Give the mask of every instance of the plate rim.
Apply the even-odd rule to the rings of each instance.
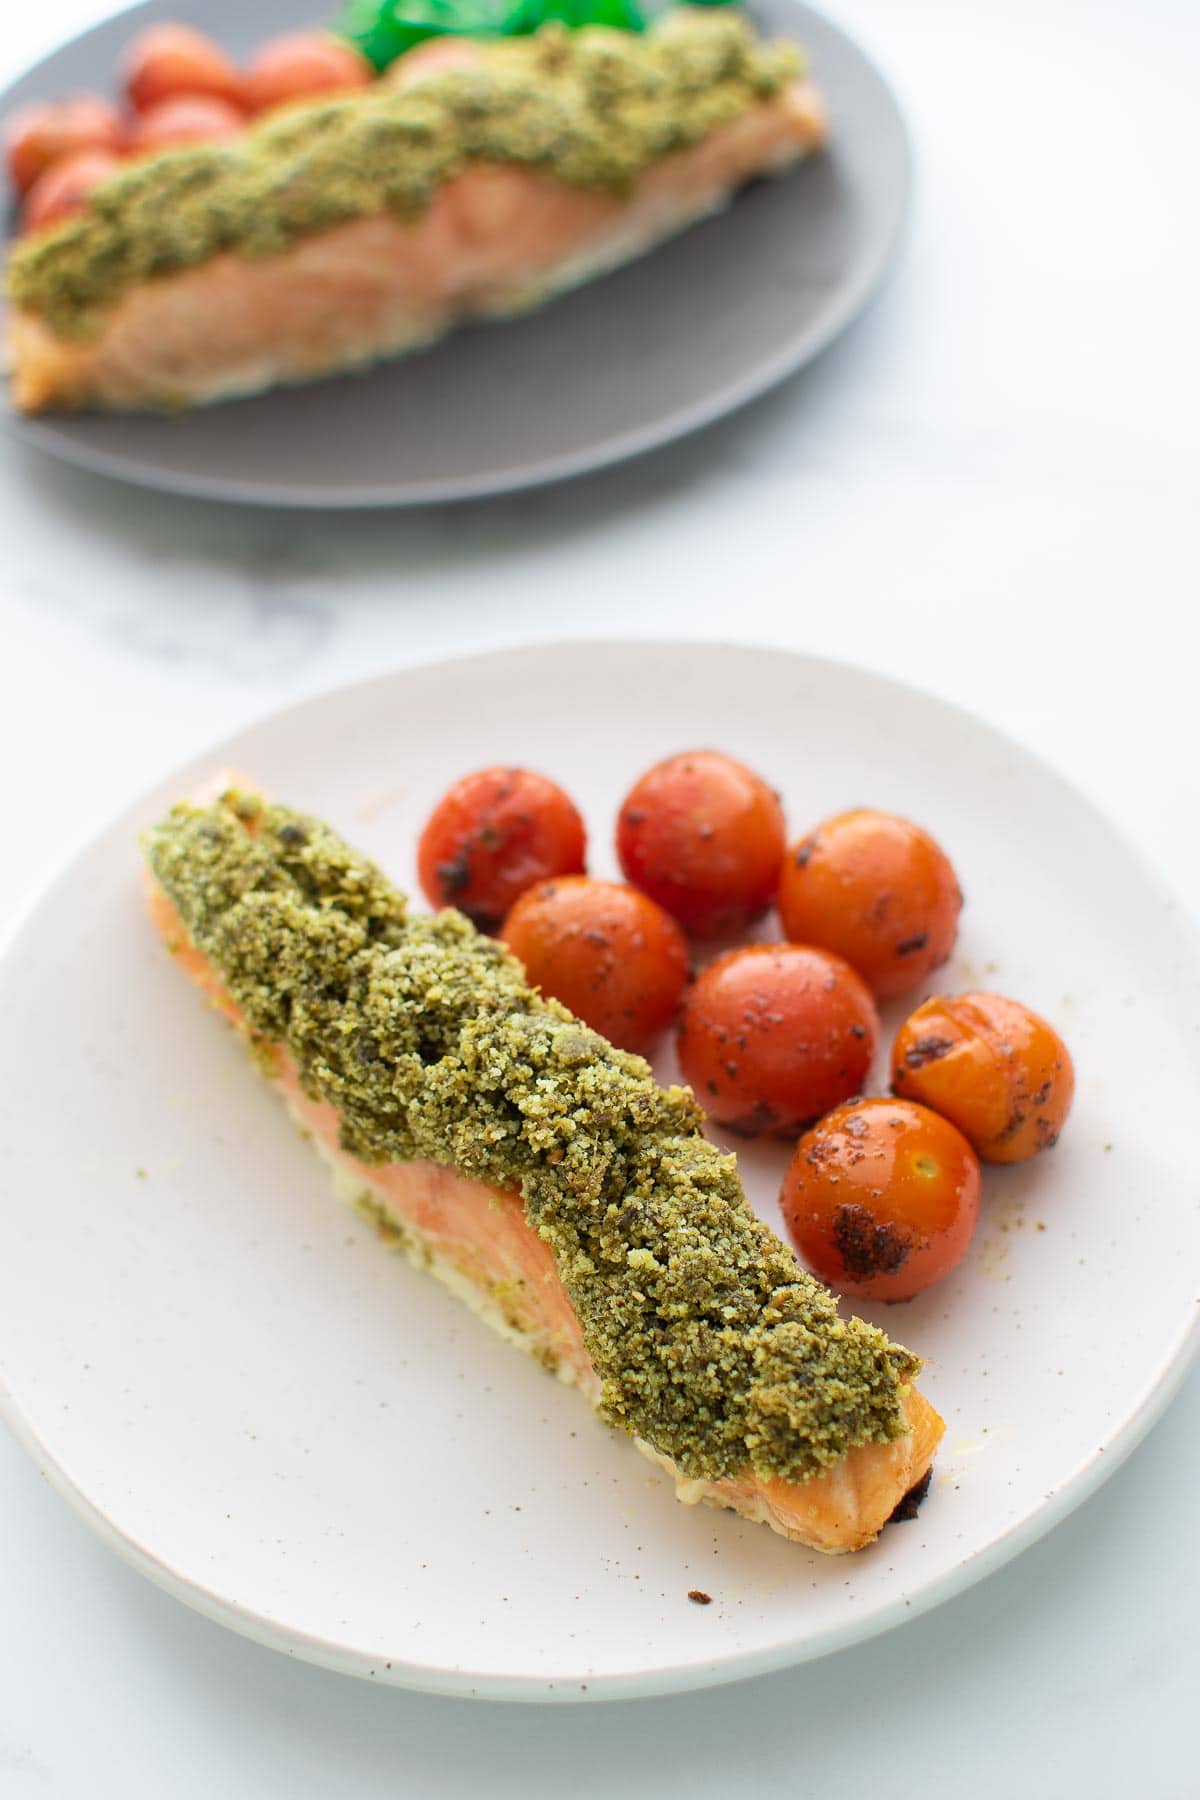
[[[879,1611],[826,1630],[818,1639],[786,1639],[704,1661],[588,1675],[585,1693],[570,1672],[559,1678],[396,1660],[388,1668],[355,1646],[290,1627],[210,1588],[147,1548],[79,1487],[47,1449],[9,1386],[0,1361],[0,1418],[50,1485],[109,1548],[162,1589],[198,1613],[267,1647],[333,1671],[412,1691],[455,1697],[526,1703],[615,1701],[651,1697],[728,1684],[811,1662],[869,1640],[925,1614],[989,1576],[1061,1523],[1109,1479],[1162,1417],[1200,1355],[1200,1307],[1145,1381],[1141,1402],[1034,1511],[909,1594],[899,1594]],[[1189,958],[1200,974],[1200,930],[1194,916],[1156,866],[1087,793],[1045,758],[992,721],[937,693],[855,662],[813,654],[768,640],[589,637],[481,644],[461,654],[421,656],[370,676],[331,684],[286,704],[259,712],[215,743],[175,765],[120,808],[62,858],[24,901],[0,936],[0,981],[22,935],[44,904],[87,858],[121,830],[131,831],[153,795],[189,778],[199,765],[236,763],[236,746],[249,734],[269,725],[294,725],[305,711],[386,688],[398,679],[507,659],[578,657],[592,653],[784,656],[814,676],[853,677],[940,713],[945,720],[976,730],[1058,790],[1060,798],[1085,812],[1112,840],[1138,878],[1172,913]]]
[[[804,336],[705,399],[676,409],[667,417],[603,441],[600,445],[523,465],[492,476],[407,482],[399,493],[394,484],[362,484],[351,493],[334,495],[320,485],[257,480],[230,483],[216,474],[192,474],[156,466],[73,439],[61,420],[25,417],[12,407],[6,383],[0,391],[0,407],[9,435],[72,468],[143,489],[201,501],[315,512],[353,512],[465,503],[536,490],[579,479],[652,454],[739,413],[820,358],[875,302],[892,274],[912,222],[916,152],[894,84],[852,33],[807,0],[782,0],[787,7],[811,18],[864,66],[875,81],[899,148],[897,171],[899,197],[889,230],[878,239],[852,281],[840,289]],[[162,15],[165,0],[137,0],[63,39],[12,77],[0,93],[0,115],[9,110],[11,92],[52,58],[123,20],[130,22]]]

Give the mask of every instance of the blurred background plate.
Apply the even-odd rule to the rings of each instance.
[[[519,319],[462,328],[435,347],[375,370],[202,410],[184,419],[7,416],[24,440],[77,465],[145,486],[224,500],[315,507],[402,505],[500,493],[591,470],[671,441],[758,396],[809,361],[849,324],[875,291],[898,243],[910,185],[910,154],[903,122],[884,80],[852,41],[819,14],[792,0],[761,0],[752,13],[763,30],[801,40],[832,112],[832,147],[784,176],[751,186],[728,209],[639,260]],[[131,36],[156,20],[187,18],[241,56],[268,36],[312,22],[305,0],[190,0],[153,0],[104,22],[48,56],[0,96],[0,111],[86,89],[111,90],[119,57]]]

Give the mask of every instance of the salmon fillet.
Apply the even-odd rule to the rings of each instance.
[[[339,1195],[371,1219],[382,1237],[444,1283],[492,1327],[530,1353],[602,1411],[603,1385],[587,1349],[583,1327],[562,1280],[553,1248],[530,1225],[520,1193],[483,1183],[455,1168],[423,1159],[377,1163],[364,1160],[345,1146],[344,1119],[301,1073],[287,1046],[253,1030],[213,960],[196,945],[178,907],[150,868],[145,879],[150,917],[176,961],[232,1025],[251,1040],[258,1065],[283,1097],[295,1121],[331,1167]],[[636,1447],[672,1475],[679,1500],[730,1509],[795,1541],[829,1554],[856,1550],[873,1541],[898,1505],[927,1475],[944,1426],[936,1411],[910,1383],[904,1383],[899,1394],[903,1430],[889,1441],[857,1443],[833,1466],[802,1480],[774,1479],[747,1468],[715,1480],[688,1476],[661,1447],[634,1433]],[[244,823],[254,833],[253,814]],[[294,969],[280,980],[296,980]]]
[[[277,255],[214,254],[197,266],[136,281],[101,310],[85,335],[67,334],[58,321],[23,301],[19,278],[7,336],[14,405],[28,414],[48,409],[177,410],[366,366],[432,342],[463,320],[516,315],[631,259],[724,205],[748,179],[780,171],[820,145],[826,133],[824,106],[812,83],[797,78],[717,126],[701,139],[648,164],[622,193],[556,178],[552,157],[540,163],[471,161],[439,185],[416,218],[381,210],[302,236]],[[463,74],[484,52],[459,42],[418,49],[402,59],[387,84],[392,92]]]

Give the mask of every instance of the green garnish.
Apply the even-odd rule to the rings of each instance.
[[[641,0],[350,0],[333,30],[354,44],[380,72],[420,42],[433,38],[461,36],[476,38],[524,36],[532,34],[548,23],[560,23],[574,30],[592,25],[633,32],[645,31],[657,9],[644,7]],[[699,4],[725,4],[728,0],[698,0]]]

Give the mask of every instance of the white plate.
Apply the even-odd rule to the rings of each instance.
[[[994,731],[925,696],[849,669],[776,652],[728,648],[600,645],[524,650],[399,673],[278,713],[169,779],[86,850],[28,917],[0,967],[0,1305],[4,1414],[41,1467],[115,1547],[179,1597],[260,1640],[342,1670],[441,1692],[535,1699],[647,1694],[789,1665],[878,1632],[961,1589],[1036,1538],[1100,1483],[1158,1415],[1183,1372],[1196,1314],[1194,1130],[1200,985],[1189,931],[1110,828],[1052,773]],[[592,824],[595,869],[611,870],[610,827],[622,789],[653,757],[700,742],[728,747],[779,783],[797,832],[832,809],[862,801],[916,815],[950,847],[969,899],[948,985],[991,985],[1026,999],[1060,1024],[1078,1059],[1077,1107],[1058,1150],[1028,1168],[988,1172],[979,1238],[961,1272],[918,1302],[876,1315],[929,1359],[923,1384],[949,1426],[921,1516],[853,1559],[826,1560],[725,1515],[677,1506],[668,1483],[540,1369],[494,1338],[437,1285],[392,1256],[328,1194],[326,1177],[228,1031],[172,968],[141,914],[135,833],[218,764],[241,766],[285,800],[323,815],[409,883],[415,833],[435,795],[459,772],[500,759],[544,767],[576,793]],[[752,1200],[770,1216],[784,1152],[756,1147],[742,1157]]]

